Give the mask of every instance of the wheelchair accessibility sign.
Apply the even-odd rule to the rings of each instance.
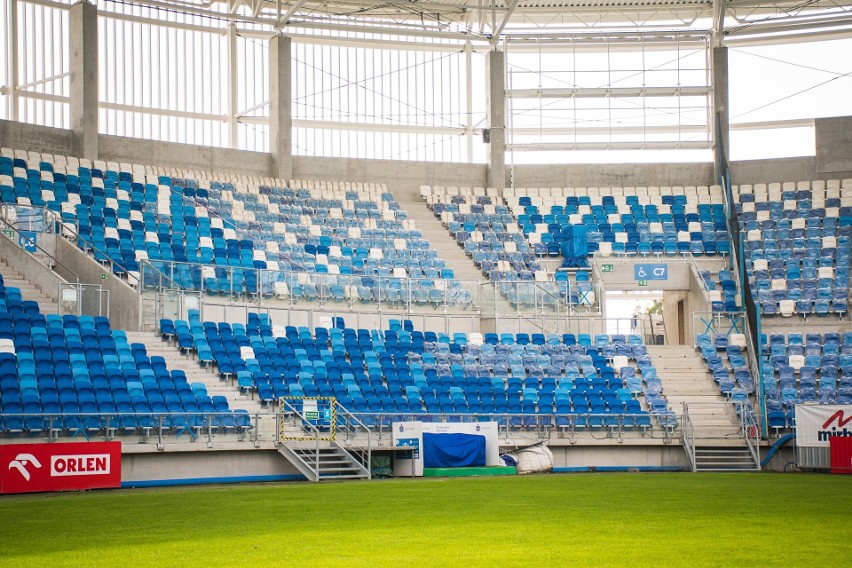
[[[634,279],[638,281],[657,280],[668,280],[668,266],[665,264],[636,264],[634,267]]]

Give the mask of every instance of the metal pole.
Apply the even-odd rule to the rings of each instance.
[[[473,163],[473,101],[472,90],[473,86],[472,71],[472,44],[468,41],[465,45],[466,84],[466,130],[467,152],[467,159],[468,163]]]
[[[228,111],[229,129],[229,147],[236,149],[238,146],[238,124],[237,120],[238,110],[237,62],[237,31],[236,24],[232,21],[228,26],[227,31],[229,59],[229,107]]]
[[[19,121],[18,112],[18,96],[17,92],[18,84],[18,19],[17,8],[18,0],[8,0],[8,7],[9,11],[7,49],[8,53],[7,72],[7,105],[8,111],[7,118],[12,121]]]

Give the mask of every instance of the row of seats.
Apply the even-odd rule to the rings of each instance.
[[[819,334],[815,333],[804,334],[795,332],[787,334],[773,334],[761,336],[762,381],[769,426],[777,431],[794,427],[794,408],[799,402],[828,404],[852,404],[852,332]]]
[[[764,316],[844,315],[848,312],[850,261],[852,250],[852,180],[831,180],[825,181],[734,186],[732,190],[744,245],[746,271],[752,293]]]
[[[163,357],[149,357],[143,344],[128,343],[125,332],[111,329],[108,318],[98,317],[46,314],[21,309],[20,289],[6,286],[0,274],[0,307],[7,306],[0,313],[0,411],[3,431],[9,434],[59,432],[88,438],[90,434],[107,428],[124,433],[147,432],[157,429],[195,436],[193,429],[206,426],[227,431],[245,430],[251,426],[245,410],[231,410],[225,397],[209,396],[204,383],[189,383],[183,370],[170,371]],[[182,413],[197,413],[191,417]]]
[[[465,414],[530,414],[538,426],[558,412],[599,415],[636,414],[636,396],[641,396],[660,423],[670,427],[675,420],[662,393],[662,385],[639,336],[503,334],[440,334],[416,331],[398,323],[383,331],[340,327],[310,329],[271,325],[266,315],[250,314],[247,325],[200,321],[199,313],[192,311],[188,321],[160,321],[164,339],[175,339],[179,348],[196,351],[201,364],[214,364],[223,378],[233,377],[244,392],[256,390],[262,402],[273,402],[284,396],[335,396],[345,406],[365,415],[364,419],[372,425],[382,413]],[[515,426],[530,426],[522,418]]]
[[[271,183],[243,186],[219,179],[195,178],[156,174],[149,168],[127,164],[99,163],[2,149],[0,157],[0,191],[3,203],[45,207],[57,213],[65,224],[79,232],[79,244],[102,262],[114,262],[117,274],[127,271],[133,282],[139,279],[139,263],[149,260],[183,287],[208,290],[215,294],[253,295],[273,292],[264,282],[293,281],[295,273],[331,275],[357,275],[427,280],[432,286],[454,277],[384,187],[335,184],[321,189],[283,188]],[[294,294],[295,298],[312,300],[311,287],[322,283],[312,279],[305,294]],[[471,299],[460,292],[456,301],[466,305]],[[356,301],[372,301],[369,295],[357,293]]]

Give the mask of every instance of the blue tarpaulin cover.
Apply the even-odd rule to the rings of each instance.
[[[585,226],[581,225],[573,225],[571,233],[562,244],[562,253],[564,258],[562,266],[567,268],[582,267],[588,266],[587,262],[588,248],[588,243]]]
[[[424,468],[440,468],[486,466],[486,445],[485,436],[460,433],[423,433],[424,459]]]

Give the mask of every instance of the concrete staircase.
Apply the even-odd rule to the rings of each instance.
[[[0,259],[0,273],[4,278],[5,287],[15,287],[20,288],[23,300],[38,301],[40,313],[45,314],[55,314],[59,313],[58,305],[55,299],[56,290],[52,291],[48,294],[39,287],[26,280],[21,273],[8,265],[6,260]]]
[[[750,471],[758,469],[740,428],[740,422],[733,404],[722,394],[697,351],[689,346],[648,346],[648,352],[662,382],[663,392],[673,410],[679,414],[687,411],[692,427],[695,451],[694,458],[696,471]]]
[[[481,271],[464,251],[445,227],[423,200],[404,200],[400,199],[399,204],[407,211],[409,219],[414,220],[416,228],[421,231],[424,237],[437,252],[439,257],[445,260],[448,268],[453,269],[456,280],[471,280],[478,281],[486,279]]]
[[[144,344],[149,357],[160,356],[164,358],[169,370],[181,370],[185,372],[188,383],[200,382],[206,385],[209,396],[225,396],[231,409],[246,409],[250,415],[261,414],[273,414],[273,409],[261,407],[258,400],[253,399],[251,393],[241,394],[238,388],[232,385],[230,381],[222,381],[216,372],[208,368],[201,367],[196,359],[191,355],[182,355],[176,346],[162,340],[160,336],[152,332],[127,332],[128,343],[139,343]],[[274,419],[259,421],[259,437],[265,440],[275,440]]]

